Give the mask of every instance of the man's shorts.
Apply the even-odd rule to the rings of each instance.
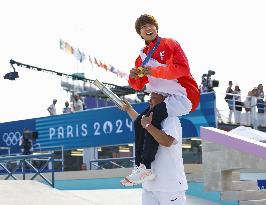
[[[142,205],[185,205],[186,201],[185,191],[173,192],[168,192],[152,191],[148,191],[144,189],[142,191]]]

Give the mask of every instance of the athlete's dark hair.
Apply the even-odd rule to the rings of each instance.
[[[140,35],[140,33],[141,27],[148,23],[154,25],[156,28],[158,32],[158,24],[156,20],[153,16],[146,14],[144,14],[142,15],[136,20],[135,25],[136,32]]]

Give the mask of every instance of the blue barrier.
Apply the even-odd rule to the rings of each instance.
[[[257,180],[258,187],[261,189],[266,189],[266,180]]]
[[[102,108],[97,108],[74,113],[32,119],[5,123],[0,123],[0,147],[11,147],[11,153],[19,153],[20,151],[18,143],[23,129],[27,127],[31,130],[38,131],[38,139],[34,142],[34,146],[39,147],[45,147],[64,146],[64,149],[71,149],[88,147],[112,145],[134,143],[133,123],[126,113],[123,112],[116,107],[104,107]],[[200,104],[195,112],[181,117],[180,119],[182,126],[183,138],[198,137],[200,132],[200,126],[216,127],[216,118],[215,93],[201,94]],[[139,113],[148,106],[148,103],[140,103],[132,105]]]

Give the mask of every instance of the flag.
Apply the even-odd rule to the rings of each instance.
[[[100,66],[99,63],[98,63],[96,58],[94,56],[94,64],[95,64],[99,67]]]
[[[117,75],[117,76],[121,78],[128,79],[128,74],[124,72],[122,72],[118,69],[111,65],[110,66],[108,70],[113,73]]]
[[[104,64],[102,66],[107,72],[107,66],[108,65]]]
[[[79,48],[75,48],[74,50],[73,48],[74,54],[74,55],[79,62],[82,63],[85,59],[85,53],[80,51],[80,49]]]
[[[84,52],[81,52],[80,63],[82,63],[85,59],[86,57]]]
[[[60,49],[64,50],[65,48],[65,43],[61,38],[60,40]]]
[[[117,69],[113,66],[111,65],[110,69],[109,69],[112,73],[117,74],[118,73],[118,69]]]
[[[99,62],[99,66],[103,68],[107,71],[107,65],[103,64],[100,60]]]
[[[93,64],[90,54],[89,57],[89,61],[90,63],[92,68],[93,68]]]
[[[66,41],[65,44],[65,51],[69,54],[73,54],[73,49],[70,45],[70,43],[69,45]]]
[[[81,59],[81,53],[79,49],[80,48],[77,48],[73,49],[74,53],[73,53],[77,60],[80,61]]]

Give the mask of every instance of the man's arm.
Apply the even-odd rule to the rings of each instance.
[[[175,139],[171,136],[166,134],[166,133],[161,130],[160,130],[151,124],[146,128],[145,128],[154,138],[159,144],[166,147],[170,147],[173,143]]]
[[[139,115],[140,114],[135,111],[137,110],[133,110],[135,109],[129,104],[129,102],[124,99],[123,98],[124,106],[122,108],[123,111],[127,112],[127,113],[130,117],[132,121],[135,121],[136,119]]]
[[[50,105],[47,109],[47,110],[51,115],[51,107]]]
[[[173,143],[175,139],[171,136],[166,134],[166,133],[161,130],[157,128],[151,124],[153,112],[152,114],[152,111],[148,117],[143,116],[141,120],[141,123],[143,127],[144,128],[148,131],[159,144],[166,147],[170,147]]]
[[[164,64],[166,64],[164,66],[148,67],[144,68],[143,73],[145,75],[150,75],[157,78],[161,78],[169,80],[172,80],[186,76],[190,76],[190,70],[188,61],[185,54],[180,45],[176,41],[172,39],[168,39],[166,43],[168,51],[166,52],[170,53],[168,59]]]

